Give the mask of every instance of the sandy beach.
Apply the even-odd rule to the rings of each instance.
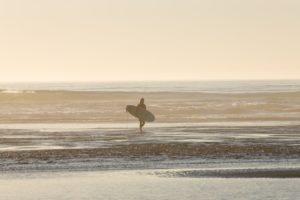
[[[0,198],[8,200],[22,199],[24,200],[47,199],[57,199],[61,200],[74,199],[126,199],[131,200],[146,199],[162,199],[167,200],[176,199],[180,200],[195,199],[207,200],[220,199],[251,199],[255,200],[264,199],[280,199],[293,200],[300,195],[298,187],[300,180],[293,178],[278,179],[278,178],[267,179],[255,178],[248,179],[238,178],[196,178],[192,176],[180,177],[161,177],[152,174],[157,172],[166,173],[163,171],[151,171],[147,170],[139,171],[134,171],[129,171],[79,172],[74,173],[70,172],[63,172],[23,173],[21,174],[15,173],[0,175]],[[174,171],[179,174],[182,172]]]
[[[300,124],[299,111],[300,92],[219,93],[184,92],[96,91],[36,90],[10,91],[5,90],[0,93],[0,173],[0,199],[16,199],[134,199],[268,199],[277,200],[286,199],[291,200],[300,195],[297,188],[300,176]],[[139,132],[137,119],[125,112],[125,105],[137,103],[137,98],[145,97],[148,107],[156,116],[156,122],[146,124],[143,135]]]

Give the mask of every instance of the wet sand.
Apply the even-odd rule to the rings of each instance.
[[[193,167],[198,167],[205,163],[233,162],[237,163],[250,162],[254,160],[262,163],[267,162],[280,162],[288,164],[289,160],[299,163],[300,157],[300,152],[299,148],[284,147],[280,146],[266,147],[261,146],[249,147],[241,147],[218,145],[196,146],[189,144],[152,144],[150,145],[133,145],[94,149],[39,150],[29,151],[2,152],[0,155],[1,162],[0,167],[0,171],[25,171],[56,170],[66,170],[70,171],[83,170],[98,170],[129,169],[162,168]],[[300,173],[299,168],[295,171],[289,170],[283,172],[279,171],[275,171],[266,173],[264,172],[259,175],[257,171],[252,174],[248,174],[249,177],[267,177],[271,176],[278,177],[299,177]],[[209,175],[224,177],[234,177],[236,176],[247,177],[247,174],[240,173],[226,174],[224,175],[217,173]],[[280,153],[277,149],[283,149]]]
[[[176,158],[185,157],[219,158],[248,158],[267,157],[274,158],[278,157],[293,158],[300,158],[300,146],[272,145],[240,145],[210,144],[198,145],[185,143],[187,144],[142,144],[120,145],[110,147],[100,148],[74,149],[56,149],[52,150],[10,151],[0,152],[0,159],[14,159],[24,163],[25,164],[27,160],[35,159],[36,160],[42,160],[46,161],[52,159],[88,158],[103,157],[138,157],[157,156],[178,157]]]
[[[257,159],[267,162],[271,160],[300,160],[299,131],[299,126],[251,126],[201,126],[193,124],[179,124],[175,126],[171,124],[158,124],[153,127],[148,127],[146,133],[140,134],[136,129],[120,127],[125,124],[119,124],[120,128],[115,128],[116,124],[112,126],[104,125],[85,125],[71,128],[68,124],[54,125],[29,125],[11,125],[7,124],[5,129],[1,129],[0,144],[0,171],[21,170],[28,170],[67,169],[71,170],[112,169],[133,168],[131,169],[147,168],[176,167],[185,165],[191,167],[203,163],[203,159],[221,161],[233,159],[235,163]]]
[[[53,172],[21,173],[0,174],[0,199],[11,200],[20,199],[24,200],[47,199],[67,200],[68,199],[119,199],[138,200],[142,199],[146,200],[155,199],[174,200],[201,199],[205,200],[222,199],[238,199],[249,199],[258,200],[265,199],[280,200],[284,199],[289,200],[295,200],[300,194],[299,187],[300,179],[279,179],[275,178],[271,179],[260,179],[254,178],[250,179],[232,178],[200,178],[190,176],[182,177],[164,177],[158,176],[152,173],[166,173],[163,171],[142,170],[144,171],[113,171],[91,172]],[[175,173],[182,173],[178,171]]]
[[[208,177],[213,178],[211,177],[224,178],[300,178],[300,168],[257,168],[251,169],[253,168],[247,169],[232,169],[228,168],[230,169],[225,169],[193,170],[173,170],[162,172],[156,172],[155,174],[160,176],[163,177],[182,177],[199,178]]]
[[[19,199],[56,199],[60,200],[71,199],[239,199],[294,199],[299,196],[300,158],[300,134],[299,130],[300,92],[274,93],[233,94],[182,92],[102,92],[34,91],[17,93],[0,93],[0,160],[0,199],[10,200]],[[135,104],[140,97],[145,97],[149,109],[156,115],[157,121],[146,125],[144,134],[139,134],[136,120],[125,113],[125,104]]]

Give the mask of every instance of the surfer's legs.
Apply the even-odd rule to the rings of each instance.
[[[142,128],[145,124],[145,121],[141,121],[140,119],[140,131],[142,134]]]

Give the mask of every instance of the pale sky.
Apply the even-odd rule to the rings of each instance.
[[[0,0],[0,81],[71,81],[168,80],[210,80],[253,79],[300,79],[300,0],[295,0]]]

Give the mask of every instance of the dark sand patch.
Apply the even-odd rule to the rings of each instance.
[[[300,169],[298,168],[287,168],[283,169],[233,169],[211,170],[192,170],[176,171],[160,172],[156,173],[156,175],[164,177],[184,177],[193,178],[208,177],[229,178],[300,178]]]
[[[225,157],[230,158],[243,158],[262,157],[266,156],[271,157],[289,157],[300,158],[300,146],[274,145],[252,144],[237,145],[233,144],[213,144],[173,143],[166,144],[141,144],[117,145],[105,148],[65,149],[36,150],[12,151],[0,152],[0,159],[6,159],[21,160],[25,161],[29,159],[45,160],[52,159],[88,158],[101,157],[118,157],[123,156],[130,157],[155,156],[164,155],[170,157],[210,157],[221,158]]]

